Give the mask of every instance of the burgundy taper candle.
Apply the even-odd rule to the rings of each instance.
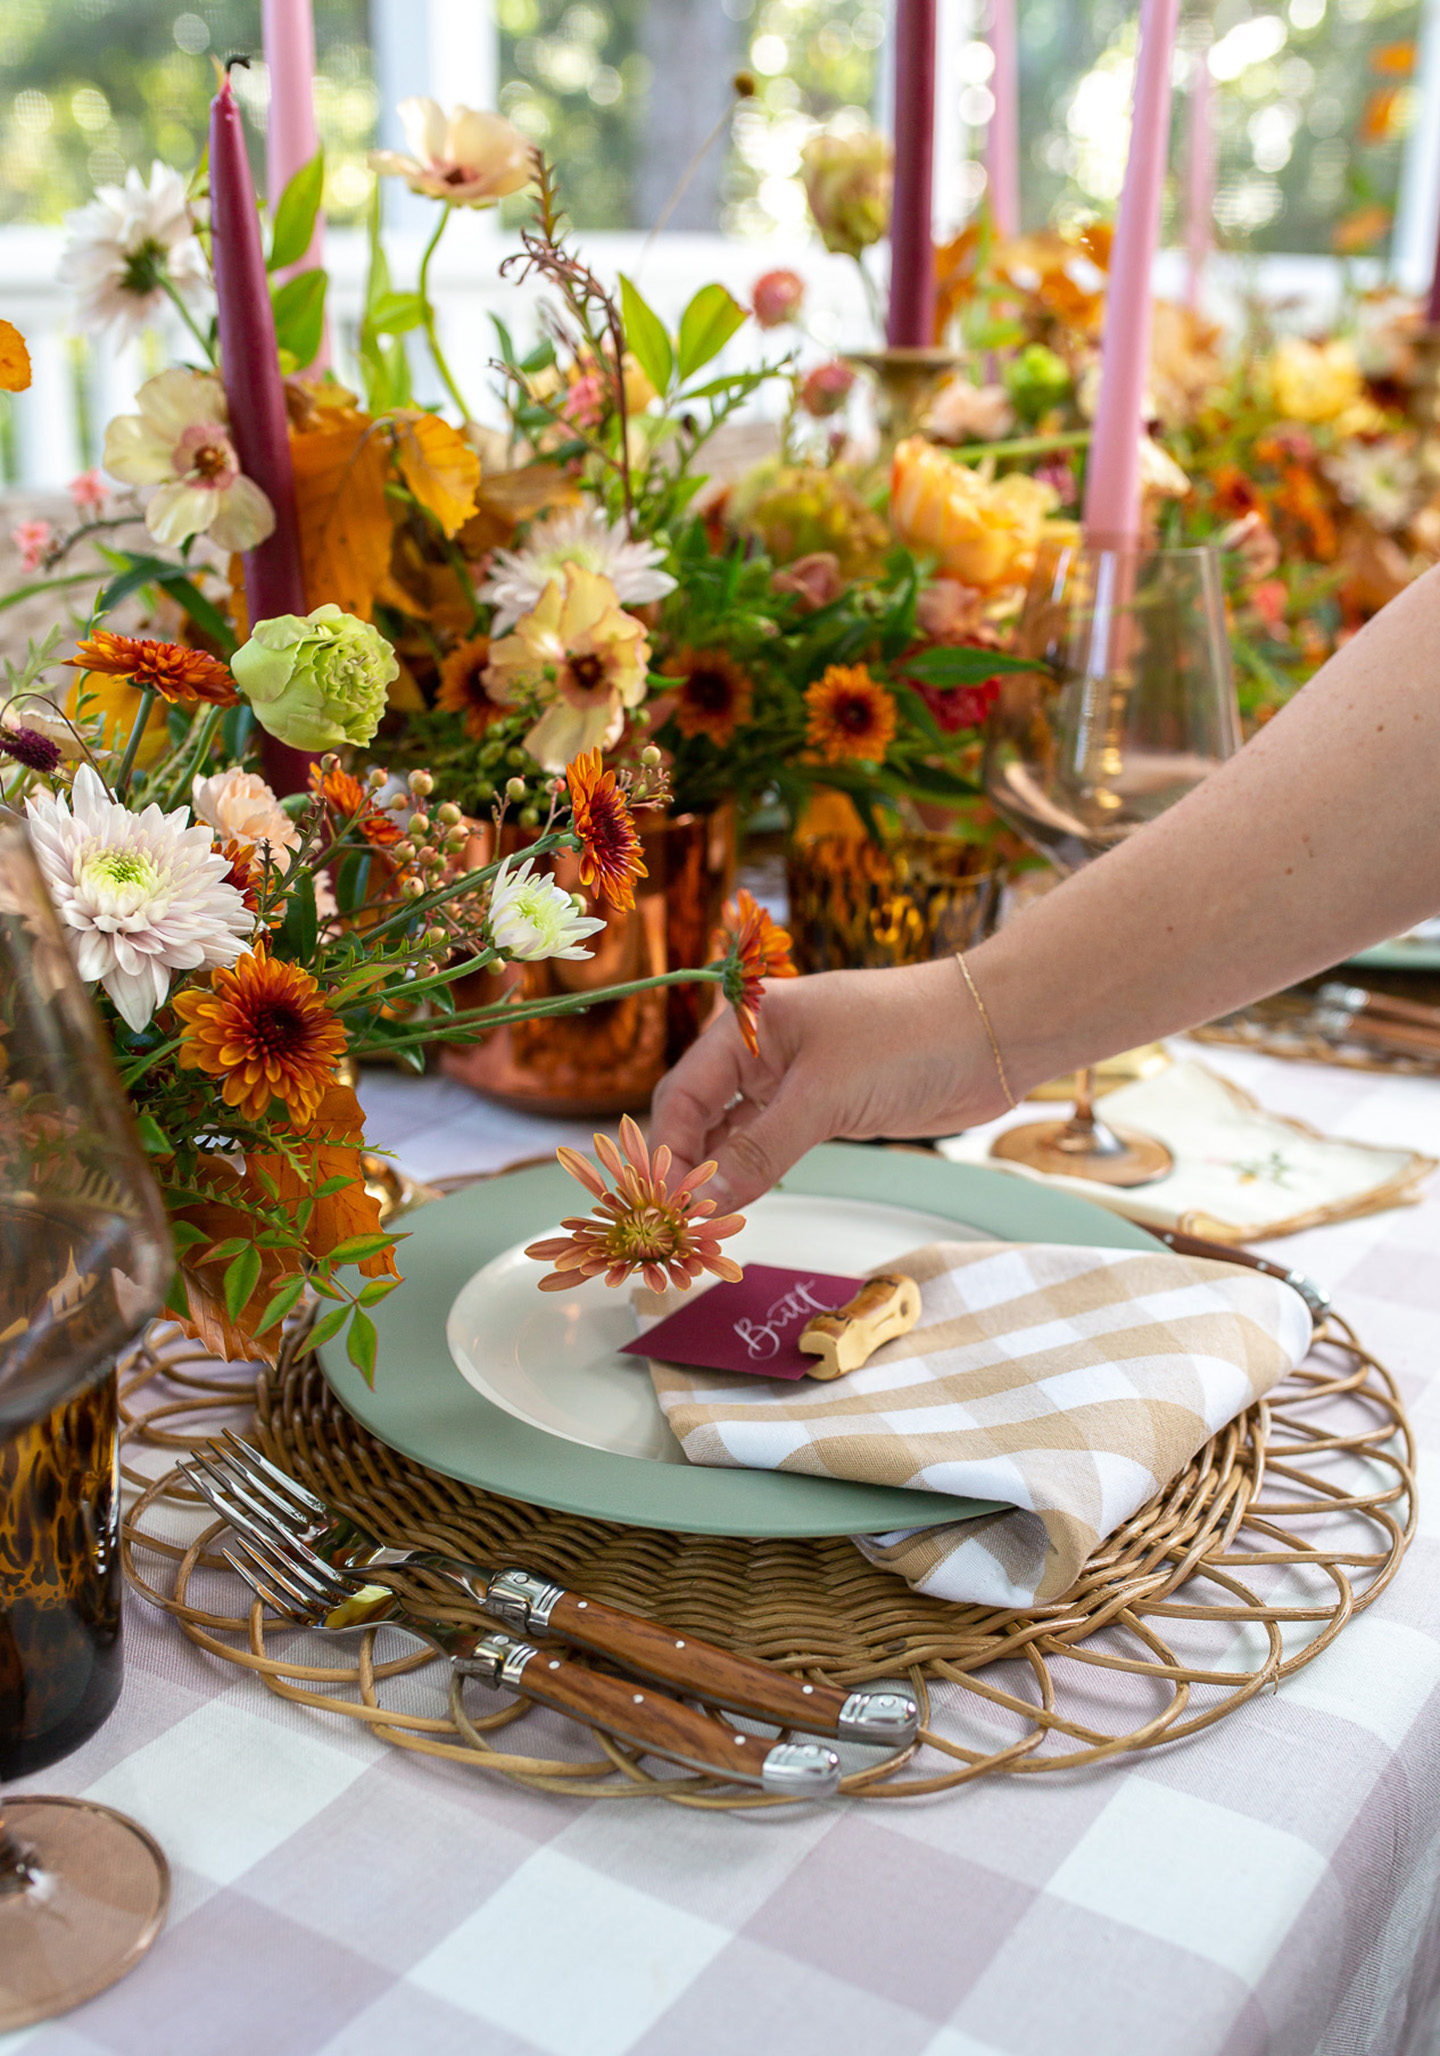
[[[936,287],[932,221],[936,54],[936,0],[897,0],[895,23],[894,183],[890,237],[891,271],[887,338],[891,346],[932,346],[935,342]]]
[[[212,247],[222,379],[225,385],[232,438],[242,471],[267,494],[275,514],[275,529],[265,541],[244,555],[246,601],[250,624],[281,615],[307,613],[285,399],[257,209],[239,108],[228,75],[212,103],[209,144]],[[267,734],[262,737],[261,759],[271,787],[281,796],[305,789],[313,756],[286,746]]]

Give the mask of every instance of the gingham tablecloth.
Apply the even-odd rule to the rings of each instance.
[[[1416,1544],[1390,1591],[1296,1680],[1193,1740],[1113,1768],[1028,1780],[999,1778],[932,1800],[717,1817],[641,1803],[570,1802],[394,1752],[335,1720],[280,1703],[244,1674],[207,1659],[132,1600],[125,1693],[118,1713],[86,1747],[32,1783],[116,1803],[142,1820],[168,1849],[177,1888],[168,1932],[128,1980],[63,2020],[0,2041],[38,2056],[763,2056],[1434,2056],[1440,1986],[1440,1489],[1430,1489]],[[1319,1277],[1404,1388],[1431,1473],[1440,1470],[1440,1189],[1423,1205],[1289,1238],[1276,1251]],[[500,1165],[584,1133],[487,1109],[456,1085],[382,1077],[366,1080],[374,1133],[419,1177]],[[1208,1048],[1203,1054],[1275,1108],[1341,1134],[1440,1153],[1440,1082],[1345,1073]]]

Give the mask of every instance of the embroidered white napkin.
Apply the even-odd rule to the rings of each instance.
[[[1097,1105],[1104,1120],[1160,1138],[1176,1158],[1173,1172],[1144,1186],[1124,1191],[1088,1180],[1049,1176],[989,1154],[993,1135],[1018,1122],[1057,1118],[1056,1105],[1024,1106],[1000,1122],[937,1143],[940,1153],[957,1162],[977,1163],[1069,1190],[1134,1220],[1229,1242],[1247,1242],[1417,1200],[1421,1181],[1437,1166],[1414,1152],[1329,1138],[1298,1122],[1266,1112],[1237,1085],[1197,1061],[1186,1061],[1106,1095]]]
[[[1064,1594],[1097,1544],[1173,1478],[1210,1436],[1297,1364],[1311,1345],[1311,1317],[1296,1292],[1279,1281],[1219,1262],[1148,1252],[986,1242],[931,1244],[885,1267],[909,1273],[922,1288],[922,1321],[856,1371],[832,1383],[767,1381],[651,1363],[655,1389],[670,1426],[691,1462],[806,1472],[1002,1502],[1011,1510],[966,1521],[855,1539],[863,1553],[925,1591],[950,1600],[1016,1608]],[[673,1309],[644,1291],[634,1301],[643,1325]]]

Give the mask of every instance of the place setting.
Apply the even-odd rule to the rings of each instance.
[[[693,2056],[784,2019],[797,2045],[1029,2056],[1038,2048],[1409,2050],[1438,2008],[1425,1782],[1440,1665],[1425,1585],[1433,1178],[1440,1154],[1427,680],[1440,549],[1440,160],[1408,22],[1301,2],[1237,19],[1157,0],[1055,39],[1029,0],[946,6],[505,7],[425,16],[209,0],[119,46],[58,10],[57,50],[16,29],[15,216],[0,233],[0,1663],[0,2035],[38,2054],[185,2047],[359,2056],[409,2043],[581,2056]],[[527,1936],[564,1939],[540,1977]]]

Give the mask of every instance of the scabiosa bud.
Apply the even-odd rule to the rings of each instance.
[[[800,389],[800,404],[813,418],[824,418],[838,412],[845,406],[856,376],[849,366],[837,359],[812,369],[803,380]]]
[[[46,776],[52,774],[62,761],[62,752],[54,742],[36,730],[23,726],[12,728],[0,726],[0,752],[8,756],[27,769]]]

